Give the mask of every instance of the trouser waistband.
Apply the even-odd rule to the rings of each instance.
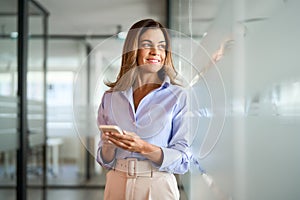
[[[151,177],[153,176],[153,172],[158,171],[157,169],[152,166],[151,162],[146,160],[142,161],[137,160],[139,159],[133,158],[129,158],[125,159],[118,159],[115,164],[114,170],[116,170],[120,172],[126,173],[127,177]]]

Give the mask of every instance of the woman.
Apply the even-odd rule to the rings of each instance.
[[[170,39],[166,30],[161,24],[151,19],[145,19],[134,24],[129,31],[123,49],[121,68],[116,81],[107,84],[110,88],[103,96],[98,112],[98,125],[117,125],[123,130],[123,134],[112,132],[102,133],[97,154],[97,161],[104,167],[110,169],[107,176],[104,199],[108,200],[123,199],[158,199],[169,200],[179,199],[179,192],[174,174],[182,174],[188,171],[191,154],[189,150],[190,144],[186,123],[184,119],[187,109],[187,95],[176,82],[176,72],[172,61]]]

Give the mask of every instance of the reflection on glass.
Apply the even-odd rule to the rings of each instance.
[[[13,186],[16,186],[16,149],[18,148],[17,135],[18,123],[17,118],[18,120],[17,81],[17,42],[16,38],[10,36],[10,33],[16,32],[17,24],[17,16],[1,14],[4,13],[16,13],[15,1],[5,1],[5,3],[1,2],[0,11],[0,23],[1,27],[0,40],[0,186],[11,187],[13,188],[10,190],[6,190],[0,189],[0,198],[8,199],[6,197],[13,197],[16,193]]]
[[[300,138],[299,129],[300,115],[300,77],[298,53],[300,29],[297,25],[299,1],[264,1],[264,5],[259,8],[250,0],[237,1],[233,4],[226,1],[206,37],[202,39],[202,44],[207,45],[209,50],[214,49],[216,41],[220,41],[220,36],[226,37],[227,29],[232,28],[235,41],[233,50],[227,58],[226,54],[217,64],[223,78],[226,91],[226,100],[225,109],[227,109],[225,122],[221,138],[209,155],[199,162],[219,187],[223,191],[234,199],[242,199],[246,200],[257,199],[298,199],[300,194],[297,188],[300,164],[299,142]],[[196,170],[182,178],[185,187],[190,198],[215,199],[229,199],[229,197],[219,197],[210,187],[211,181],[206,179]],[[201,104],[205,100],[205,84],[193,84],[199,87],[198,100]],[[207,109],[201,109],[198,113],[202,123],[199,132],[205,130],[205,121],[202,117],[207,115]],[[231,18],[227,18],[223,15],[224,11],[232,14]],[[205,73],[209,76],[210,70]]]
[[[28,137],[29,146],[28,144],[27,165],[27,178],[29,186],[34,185],[43,185],[43,174],[47,172],[43,172],[43,147],[45,139],[45,114],[44,103],[45,99],[44,94],[44,68],[43,64],[44,58],[44,47],[43,38],[30,38],[28,42],[28,52],[27,87],[27,103],[28,133]],[[29,10],[30,14],[29,21],[29,35],[39,34],[43,34],[43,18],[42,14],[33,4],[29,4]],[[42,198],[41,194],[37,196],[37,200]]]

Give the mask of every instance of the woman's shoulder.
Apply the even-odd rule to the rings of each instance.
[[[113,97],[114,98],[118,97],[120,94],[120,93],[124,93],[124,91],[119,91],[107,90],[103,93],[102,98],[103,100],[110,99]]]
[[[171,83],[170,82],[169,87],[170,87],[175,90],[184,90],[184,87],[180,85]]]
[[[168,88],[170,89],[173,94],[176,94],[176,96],[187,96],[187,91],[183,86],[174,84],[170,84]]]
[[[102,102],[106,101],[108,98],[111,98],[112,92],[108,91],[105,91],[102,96]]]

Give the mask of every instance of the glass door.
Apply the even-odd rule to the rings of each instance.
[[[0,12],[0,24],[1,28],[0,39],[0,199],[8,199],[7,197],[16,196],[16,151],[18,147],[18,115],[17,80],[17,34],[17,1],[7,1],[1,1]]]
[[[27,84],[27,110],[28,132],[28,142],[27,165],[28,199],[43,199],[45,196],[45,187],[47,174],[46,159],[46,94],[45,90],[46,78],[46,44],[46,30],[45,26],[47,15],[42,7],[34,1],[29,1],[29,14],[28,25],[29,29],[28,52]]]

